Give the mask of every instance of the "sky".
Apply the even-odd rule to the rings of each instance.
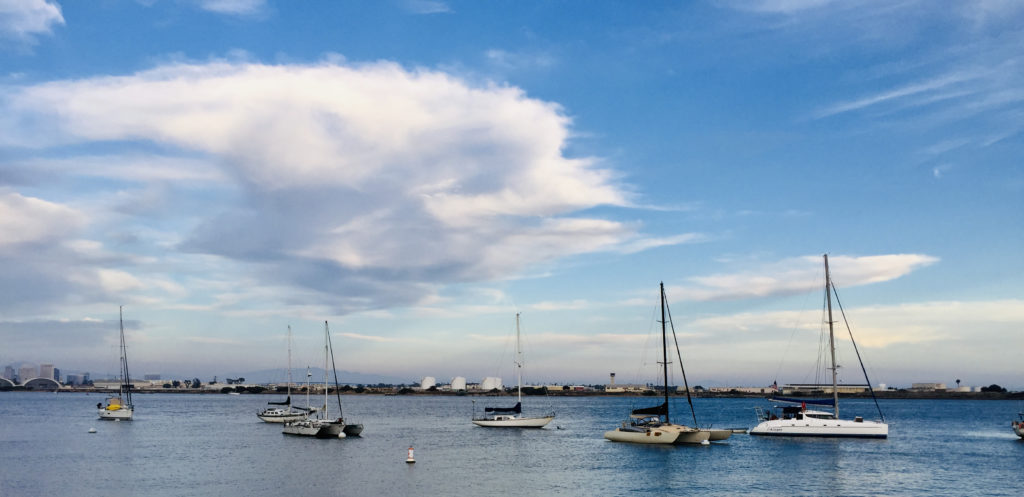
[[[65,371],[117,374],[118,306],[122,307],[132,372],[209,378],[286,367],[290,325],[293,367],[321,364],[324,321],[328,322],[340,370],[405,379],[500,376],[514,383],[511,352],[516,313],[521,313],[526,382],[604,383],[613,371],[619,383],[645,383],[657,377],[659,282],[664,284],[689,383],[708,386],[815,382],[823,318],[823,254],[828,254],[834,284],[873,383],[942,382],[1024,388],[1019,350],[1024,349],[1024,166],[1024,3],[1013,1],[714,0],[686,2],[135,0],[0,0],[0,364],[51,363]],[[863,383],[845,326],[837,330],[841,382]]]

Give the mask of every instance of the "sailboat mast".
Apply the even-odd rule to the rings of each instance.
[[[833,401],[834,403],[834,419],[839,419],[839,414],[838,392],[837,383],[837,371],[838,367],[836,361],[831,298],[831,282],[827,254],[824,254],[826,300],[828,312],[829,340],[831,354],[832,370]]]
[[[667,347],[666,332],[665,290],[663,282],[660,282],[661,314],[663,361],[663,378],[665,410],[665,420],[666,424],[670,424],[669,415],[668,375]]]
[[[521,387],[521,379],[522,375],[521,371],[522,367],[522,353],[520,341],[520,313],[516,313],[516,352],[517,360],[516,358],[517,374],[517,400],[520,404],[522,400]]]
[[[287,389],[288,401],[290,402],[290,387],[292,383],[291,355],[291,341],[292,333],[290,325],[288,327],[288,382]],[[289,411],[291,411],[290,404],[289,405]]]
[[[126,349],[124,333],[123,318],[123,306],[119,306],[120,339],[122,375],[123,379],[121,388],[125,397],[126,404],[131,406],[130,376],[129,375],[126,354]]]
[[[328,345],[329,331],[327,322],[325,319],[325,350],[324,373],[324,393],[325,397],[323,417],[324,421],[328,419],[328,375],[327,371],[328,363]]]

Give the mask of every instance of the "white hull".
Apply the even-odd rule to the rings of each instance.
[[[471,421],[478,426],[487,427],[529,428],[542,428],[555,418],[555,416],[535,417],[523,417],[503,416],[497,419],[475,419]]]
[[[297,411],[292,411],[276,410],[270,409],[258,413],[258,418],[264,422],[273,423],[285,423],[299,421],[308,418],[309,414],[305,412]]]
[[[1024,421],[1014,421],[1013,424],[1013,429],[1016,435],[1024,439]]]
[[[102,408],[98,410],[99,419],[110,420],[132,420],[133,414],[133,408],[123,406],[117,409],[110,410]]]
[[[647,444],[699,444],[709,440],[710,435],[708,431],[672,424],[646,428],[619,428],[604,433],[604,438],[616,442]]]
[[[805,419],[781,419],[764,421],[749,431],[751,435],[768,436],[801,437],[856,438],[887,438],[888,432],[888,424],[879,422],[827,419],[822,419],[806,417]]]
[[[283,428],[283,434],[303,436],[310,436],[318,438],[346,438],[342,428],[346,427],[342,423],[318,420],[304,420],[285,424]]]

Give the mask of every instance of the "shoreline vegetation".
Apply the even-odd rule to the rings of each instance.
[[[886,390],[875,392],[876,397],[882,399],[923,399],[930,400],[941,399],[964,400],[1024,400],[1024,391],[1002,392],[977,392]],[[340,387],[341,395],[380,395],[449,396],[488,397],[515,396],[515,389],[503,391],[465,391],[421,390],[399,385],[398,386]],[[132,392],[138,394],[158,393],[223,395],[230,394],[255,395],[280,395],[276,388],[260,386],[238,386],[219,389],[201,388],[133,388]],[[545,388],[523,388],[523,394],[574,397],[642,397],[662,395],[661,391],[652,390],[621,392],[606,392],[602,390],[549,390]],[[63,387],[58,390],[48,389],[29,389],[16,386],[0,389],[0,393],[11,391],[50,393],[89,393],[103,394],[116,393],[116,389],[88,387]],[[763,399],[770,398],[767,394],[735,391],[703,391],[691,391],[692,398],[740,398]],[[871,399],[870,393],[847,394],[841,392],[840,398],[861,399]],[[813,394],[787,393],[785,397],[806,398],[816,398],[824,394]],[[685,398],[685,392],[671,392],[670,397]],[[313,388],[310,393],[323,395],[323,388]],[[305,394],[305,387],[301,387],[293,394]],[[333,394],[335,389],[331,388],[328,392]]]

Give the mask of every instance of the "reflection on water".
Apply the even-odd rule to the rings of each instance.
[[[283,436],[280,426],[260,422],[254,414],[270,397],[247,395],[137,395],[136,421],[119,423],[95,419],[95,395],[0,392],[0,496],[47,495],[117,495],[208,495],[227,496],[278,495],[582,495],[753,494],[842,495],[947,494],[958,489],[984,495],[1024,495],[1019,466],[1024,457],[1024,444],[1016,441],[1008,424],[1019,409],[1017,402],[896,400],[882,402],[892,426],[889,440],[787,439],[736,434],[725,443],[708,446],[645,446],[607,442],[602,432],[617,426],[635,399],[595,397],[545,399],[559,415],[547,430],[487,429],[471,425],[471,397],[345,396],[346,416],[366,426],[363,438],[322,440]],[[695,399],[702,421],[721,426],[753,426],[753,406],[764,403],[755,399]],[[870,413],[874,405],[853,400],[843,404],[847,413]],[[405,464],[406,450],[415,447],[417,464]]]

